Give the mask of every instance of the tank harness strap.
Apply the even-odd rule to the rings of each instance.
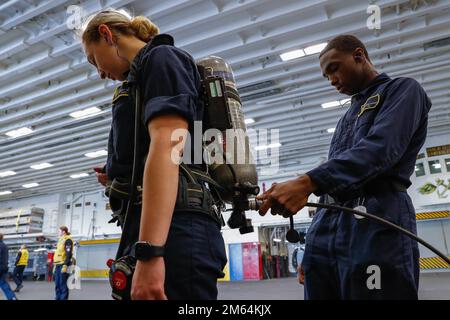
[[[206,173],[198,169],[189,168],[186,164],[181,163],[180,168],[178,191],[175,207],[175,211],[194,211],[208,214],[216,220],[219,224],[223,225],[220,209],[223,202],[216,190],[223,188]],[[123,221],[122,215],[126,207],[126,203],[130,197],[130,190],[131,186],[129,181],[117,178],[105,189],[105,194],[109,197],[111,210],[113,211],[111,223],[118,221],[120,225]],[[142,188],[138,186],[137,195],[137,200],[134,205],[142,204]]]
[[[208,174],[198,169],[191,168],[185,164],[180,164],[179,186],[175,211],[184,211],[182,210],[195,211],[201,213],[205,213],[212,217],[219,225],[223,226],[224,222],[221,213],[222,202],[216,191],[216,188],[222,188]]]

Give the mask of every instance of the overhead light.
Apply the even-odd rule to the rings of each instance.
[[[86,173],[79,173],[81,174],[76,174],[70,175],[70,178],[76,179],[78,178],[87,177],[90,175]]]
[[[106,150],[97,150],[99,151],[91,152],[84,154],[86,157],[93,158],[104,156],[106,156],[108,154]]]
[[[249,118],[244,120],[245,124],[251,124],[255,123],[255,120],[253,118]]]
[[[309,55],[319,53],[326,47],[328,43],[324,42],[326,43],[322,43],[310,46],[305,48],[304,51],[307,54],[305,55]]]
[[[4,177],[16,175],[16,172],[12,171],[4,171],[0,172],[0,178],[3,178]]]
[[[6,131],[6,135],[10,136],[11,137],[16,138],[22,136],[27,135],[33,132],[33,130],[29,128],[25,127],[21,128],[7,132]]]
[[[330,133],[334,133],[336,129],[337,128],[330,128],[326,130],[328,131],[326,132]]]
[[[339,106],[342,104],[338,101],[332,101],[330,102],[329,102],[321,104],[322,108],[329,108]]]
[[[30,168],[37,170],[43,169],[51,167],[53,167],[53,165],[49,163],[41,163],[39,164],[31,165]]]
[[[274,237],[273,242],[280,242],[283,240],[276,238],[275,239]]]
[[[287,61],[291,60],[305,56],[305,53],[303,49],[298,49],[296,50],[291,51],[281,54],[280,53],[280,57],[283,61]]]
[[[10,191],[0,191],[0,196],[5,195],[7,195],[13,193]]]
[[[419,167],[416,166],[415,169],[415,171],[420,171]]]
[[[441,164],[440,163],[437,163],[433,164],[433,167],[436,169],[440,169],[441,168]]]
[[[258,150],[264,150],[266,149],[280,147],[281,145],[281,143],[274,143],[272,144],[271,144],[263,146],[257,146],[253,149]]]
[[[39,186],[39,184],[37,183],[28,183],[30,184],[25,184],[21,186],[24,188],[31,188]]]
[[[99,113],[102,111],[97,107],[92,107],[78,111],[73,112],[69,114],[71,117],[76,118],[82,118],[94,115]]]
[[[348,99],[344,99],[337,101],[332,101],[321,104],[322,108],[330,108],[334,107],[343,106],[347,103],[351,101],[351,100],[349,97]]]

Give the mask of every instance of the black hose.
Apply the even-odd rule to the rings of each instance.
[[[140,95],[139,89],[136,84],[136,88],[134,92],[135,109],[134,128],[134,143],[133,162],[131,182],[131,187],[129,199],[127,205],[126,211],[123,222],[122,231],[122,235],[120,241],[118,250],[116,256],[116,260],[122,257],[126,244],[125,240],[129,232],[128,227],[129,222],[131,213],[135,204],[137,193],[137,187],[139,178],[140,170],[140,164],[141,158],[139,145],[140,145],[141,116]]]
[[[450,259],[440,251],[424,240],[407,230],[397,225],[375,215],[368,213],[336,205],[327,204],[319,203],[311,203],[307,202],[305,206],[311,207],[322,208],[328,209],[341,210],[345,212],[359,215],[370,219],[375,220],[396,230],[402,233],[421,244],[438,255],[441,258],[448,264],[450,265]]]

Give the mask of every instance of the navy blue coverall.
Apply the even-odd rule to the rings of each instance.
[[[111,180],[118,177],[130,177],[132,172],[134,129],[134,102],[128,84],[137,83],[141,90],[143,130],[139,147],[143,156],[147,153],[150,143],[147,127],[150,120],[162,114],[174,114],[183,117],[188,123],[192,138],[194,121],[202,120],[203,112],[203,104],[199,98],[200,86],[200,77],[193,59],[189,54],[173,45],[173,39],[167,35],[158,35],[142,49],[134,60],[127,81],[121,86],[114,102],[112,127],[110,135],[108,162],[106,166],[107,175]],[[201,214],[187,210],[174,212],[167,240],[164,259],[166,271],[165,280],[165,293],[168,299],[195,299],[210,300],[217,299],[217,279],[224,276],[223,269],[227,261],[224,242],[218,223],[207,214]],[[125,254],[130,254],[132,246],[138,240],[141,205],[135,205],[128,226],[129,230],[125,230],[128,244]],[[169,42],[167,44],[155,45],[159,41]]]
[[[350,108],[338,123],[330,147],[328,161],[307,173],[318,187],[316,195],[321,196],[320,202],[335,203],[342,206],[353,208],[359,205],[365,206],[368,212],[377,215],[416,234],[415,210],[406,190],[411,184],[410,177],[413,173],[417,155],[426,138],[428,113],[432,103],[418,82],[409,78],[392,79],[383,73],[377,76],[366,89],[352,96]],[[419,258],[418,243],[400,233],[372,220],[358,219],[351,214],[335,210],[319,209],[314,217],[306,238],[306,249],[302,264],[305,274],[305,299],[417,299],[419,279]]]

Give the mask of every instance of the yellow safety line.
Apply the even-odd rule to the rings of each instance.
[[[450,267],[444,260],[439,257],[430,257],[426,258],[420,258],[419,261],[421,270],[422,269],[446,269],[450,268]]]
[[[450,216],[450,211],[446,210],[448,211],[439,211],[429,212],[417,213],[416,216],[416,220],[436,219],[443,218],[449,218]]]
[[[108,278],[109,276],[109,270],[107,269],[102,269],[100,270],[83,270],[80,272],[80,276],[83,278]]]
[[[115,238],[111,239],[105,239],[93,240],[89,240],[79,241],[79,244],[82,245],[89,245],[106,244],[118,243],[120,242],[120,238]]]

